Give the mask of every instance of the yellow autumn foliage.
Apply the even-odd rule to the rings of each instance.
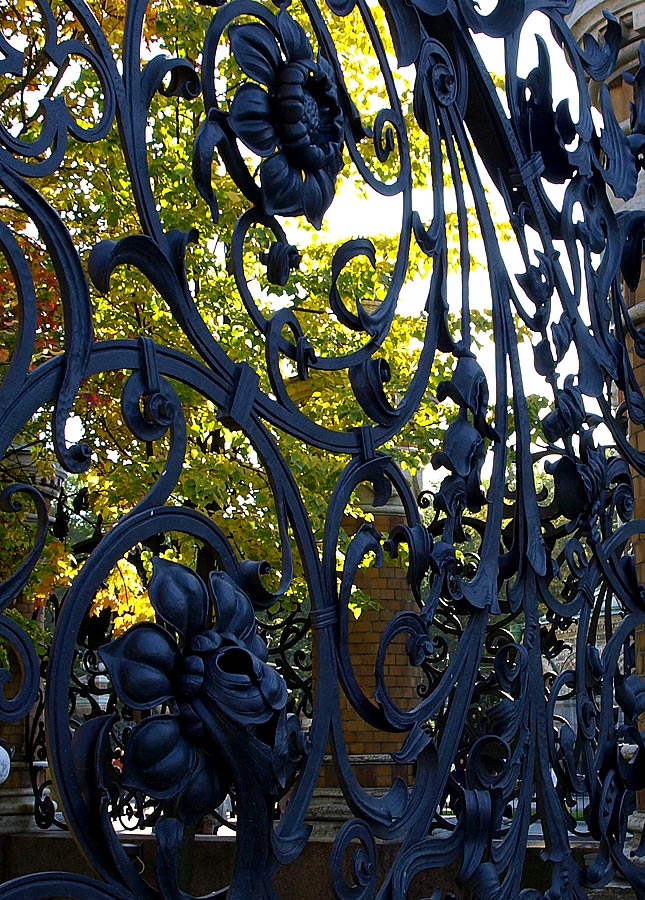
[[[113,633],[116,637],[137,622],[154,620],[154,611],[149,600],[148,593],[135,566],[126,560],[121,559],[110,573],[101,589],[96,593],[90,611],[92,615],[96,615],[106,608],[110,608],[114,613],[113,626]]]

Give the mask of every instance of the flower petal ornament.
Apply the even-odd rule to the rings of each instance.
[[[264,208],[269,215],[304,215],[317,229],[321,227],[324,214],[334,198],[336,180],[343,166],[343,116],[339,106],[332,68],[322,56],[315,58],[305,31],[282,9],[276,17],[280,43],[268,28],[260,24],[232,25],[230,29],[231,50],[242,71],[260,84],[244,83],[236,93],[231,106],[229,123],[232,130],[252,152],[263,158],[259,168]]]
[[[225,573],[213,572],[209,583],[216,612],[215,628],[206,629],[210,616],[210,598],[202,579],[183,565],[156,558],[149,590],[150,600],[159,617],[177,636],[172,636],[166,628],[154,623],[136,624],[122,636],[99,651],[119,698],[133,710],[150,710],[170,702],[176,712],[145,718],[131,730],[123,760],[123,783],[159,799],[168,799],[191,789],[194,779],[204,780],[202,768],[213,769],[218,788],[195,796],[200,806],[190,809],[191,818],[198,818],[222,802],[230,785],[230,772],[217,772],[218,761],[217,732],[209,731],[209,723],[222,716],[236,724],[250,728],[275,720],[286,709],[287,689],[284,680],[267,662],[267,646],[257,634],[254,613],[250,600]],[[198,713],[202,703],[210,710],[205,722]],[[264,775],[271,780],[270,770]]]

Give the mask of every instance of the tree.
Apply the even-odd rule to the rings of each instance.
[[[167,89],[153,99],[146,129],[151,180],[163,228],[187,230],[198,222],[200,237],[189,249],[193,293],[200,312],[216,339],[233,359],[254,361],[264,353],[265,338],[250,322],[229,264],[236,223],[249,205],[229,176],[217,180],[217,221],[191,180],[189,161],[205,111],[191,96],[173,96],[172,71]],[[280,272],[271,256],[276,236],[262,223],[251,229],[244,250],[245,271],[261,316],[288,307],[317,338],[316,354],[330,356],[361,346],[365,335],[339,320],[338,309],[379,308],[392,277],[387,260],[396,257],[396,236],[377,236],[348,262],[337,281],[337,309],[330,308],[334,254],[341,243],[323,227],[319,233],[301,218],[284,223],[301,257],[300,266]],[[73,409],[93,454],[90,467],[69,481],[59,505],[56,541],[50,540],[49,567],[63,572],[59,585],[64,588],[86,549],[137,501],[161,474],[168,454],[168,441],[133,442],[118,401],[128,373],[114,371],[87,379]],[[218,419],[215,409],[183,386],[175,385],[185,410],[188,442],[182,474],[172,499],[205,511],[229,536],[242,558],[267,559],[277,571],[280,567],[278,528],[267,477],[247,439]],[[115,128],[101,142],[72,142],[69,163],[37,183],[44,196],[64,218],[85,263],[99,238],[115,239],[140,230],[130,178]],[[69,58],[63,79],[52,83],[43,47],[34,52],[21,83],[7,81],[1,96],[15,134],[24,141],[36,136],[43,122],[35,98],[61,95],[78,123],[100,126],[106,100],[96,72],[80,56]],[[132,338],[142,334],[191,354],[194,350],[166,303],[139,272],[131,268],[113,272],[108,293],[92,292],[96,339]],[[62,310],[56,295],[58,288],[43,242],[23,211],[9,202],[3,208],[26,253],[38,294],[39,324],[33,366],[61,349]],[[306,382],[287,366],[286,385],[297,405],[330,429],[356,428],[370,421],[346,387],[340,372],[311,370]],[[162,1],[151,4],[144,24],[145,56],[165,51],[200,64],[200,42],[212,14],[208,8]],[[317,535],[321,536],[329,497],[346,459],[281,436],[282,449],[298,479]],[[145,591],[152,553],[142,550],[116,571],[95,604],[115,607],[118,628],[150,613]],[[380,356],[390,364],[389,397],[404,393],[415,371],[426,325],[424,313],[396,319]],[[412,471],[427,461],[427,448],[439,441],[446,421],[434,393],[449,371],[448,362],[435,368],[429,393],[400,439],[403,462]],[[369,87],[381,99],[386,90],[374,61],[366,68],[368,36],[355,15],[338,21],[342,62],[348,67],[347,81],[357,98]],[[44,471],[53,453],[46,409],[30,423],[19,442],[31,448]],[[115,48],[123,37],[125,3],[116,0],[96,10],[101,27]],[[220,66],[217,89],[231,99],[245,77],[232,53]],[[40,11],[30,2],[13,3],[7,19],[19,21],[25,34],[44,27]],[[18,319],[17,301],[5,290],[3,333],[7,339],[2,364],[6,368]],[[59,39],[81,39],[80,22],[61,8],[56,23]],[[427,256],[413,244],[407,280],[420,279],[431,269]],[[420,184],[430,163],[423,137],[416,128],[415,180]],[[77,561],[63,562],[72,551],[66,521],[71,516],[83,541]],[[163,551],[187,562],[194,554],[194,548],[172,539]],[[386,178],[396,159],[378,160],[372,143],[366,140],[367,156]],[[306,589],[297,569],[287,606],[305,597]],[[358,178],[349,171],[340,190],[344,195]],[[7,572],[16,564],[15,552],[2,556]],[[403,93],[403,108],[411,109],[411,85]],[[457,232],[457,215],[450,214],[447,227]],[[30,591],[42,600],[42,590],[34,579]],[[302,9],[290,11],[304,22]],[[5,272],[6,288],[13,281]]]

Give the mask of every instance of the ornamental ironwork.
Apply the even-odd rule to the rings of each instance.
[[[232,900],[273,899],[279,866],[296,866],[311,835],[310,811],[322,768],[334,765],[347,818],[328,851],[332,888],[338,900],[402,900],[453,865],[459,890],[482,900],[584,897],[619,872],[645,896],[645,871],[626,849],[628,818],[645,783],[644,683],[635,672],[645,609],[638,568],[642,522],[634,518],[633,476],[645,477],[642,434],[645,406],[638,370],[645,342],[625,299],[640,281],[645,212],[615,210],[635,193],[645,150],[644,65],[630,77],[634,100],[628,128],[618,123],[607,86],[620,46],[620,24],[607,12],[604,36],[577,44],[565,22],[574,0],[499,0],[483,10],[472,0],[315,0],[166,5],[127,0],[113,9],[81,0],[0,2],[0,177],[4,355],[0,399],[4,524],[20,520],[28,536],[0,586],[2,652],[19,688],[0,697],[0,719],[10,724],[27,716],[38,825],[70,829],[96,874],[34,873],[2,884],[0,898],[187,898],[180,859],[202,819],[231,797],[236,821],[236,860],[231,885],[212,888]],[[388,609],[370,676],[354,666],[351,612],[370,605],[356,588],[362,573],[382,567],[385,553],[406,567],[409,599]],[[410,773],[380,791],[361,786],[344,732],[344,708],[392,741],[391,764]],[[38,628],[54,637],[45,649],[14,607],[45,580],[53,598]],[[155,875],[142,871],[121,838],[132,828],[146,828],[157,844]],[[136,615],[110,606],[116,570],[142,589]],[[532,885],[524,867],[529,839],[542,846],[551,887]],[[75,548],[73,571],[51,577],[52,538]],[[43,489],[48,459],[69,475],[58,501]],[[34,478],[10,477],[9,459],[31,444]],[[264,546],[241,545],[238,528],[263,523]],[[421,492],[407,474],[426,461],[434,472]],[[212,469],[228,459],[245,474],[232,483]],[[392,668],[412,686],[406,701],[392,685]],[[147,301],[128,319],[129,290]],[[391,865],[381,873],[378,856],[387,845]],[[577,102],[559,95],[568,77]],[[574,852],[582,835],[590,858]]]

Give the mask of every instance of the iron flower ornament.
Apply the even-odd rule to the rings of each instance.
[[[304,215],[318,230],[334,196],[336,180],[342,168],[343,119],[332,69],[323,57],[314,58],[312,47],[304,31],[283,9],[275,16],[280,43],[266,25],[258,23],[231,26],[229,33],[233,55],[244,74],[258,83],[245,82],[237,90],[230,109],[229,124],[236,136],[254,153],[261,157],[260,180],[265,211],[272,215]]]
[[[224,720],[251,733],[283,713],[287,702],[287,686],[277,671],[267,664],[268,649],[257,632],[252,602],[225,573],[213,572],[209,580],[210,594],[201,578],[185,566],[159,558],[154,560],[154,572],[148,595],[161,623],[138,623],[114,641],[99,651],[119,698],[134,710],[151,710],[167,703],[173,711],[151,716],[134,726],[128,739],[123,761],[123,783],[162,801],[180,795],[180,816],[191,821],[221,803],[230,787],[231,777],[219,749],[216,723]],[[216,626],[209,625],[211,598],[216,612]],[[265,728],[262,737],[266,740],[271,731]],[[273,782],[281,779],[274,771]]]

